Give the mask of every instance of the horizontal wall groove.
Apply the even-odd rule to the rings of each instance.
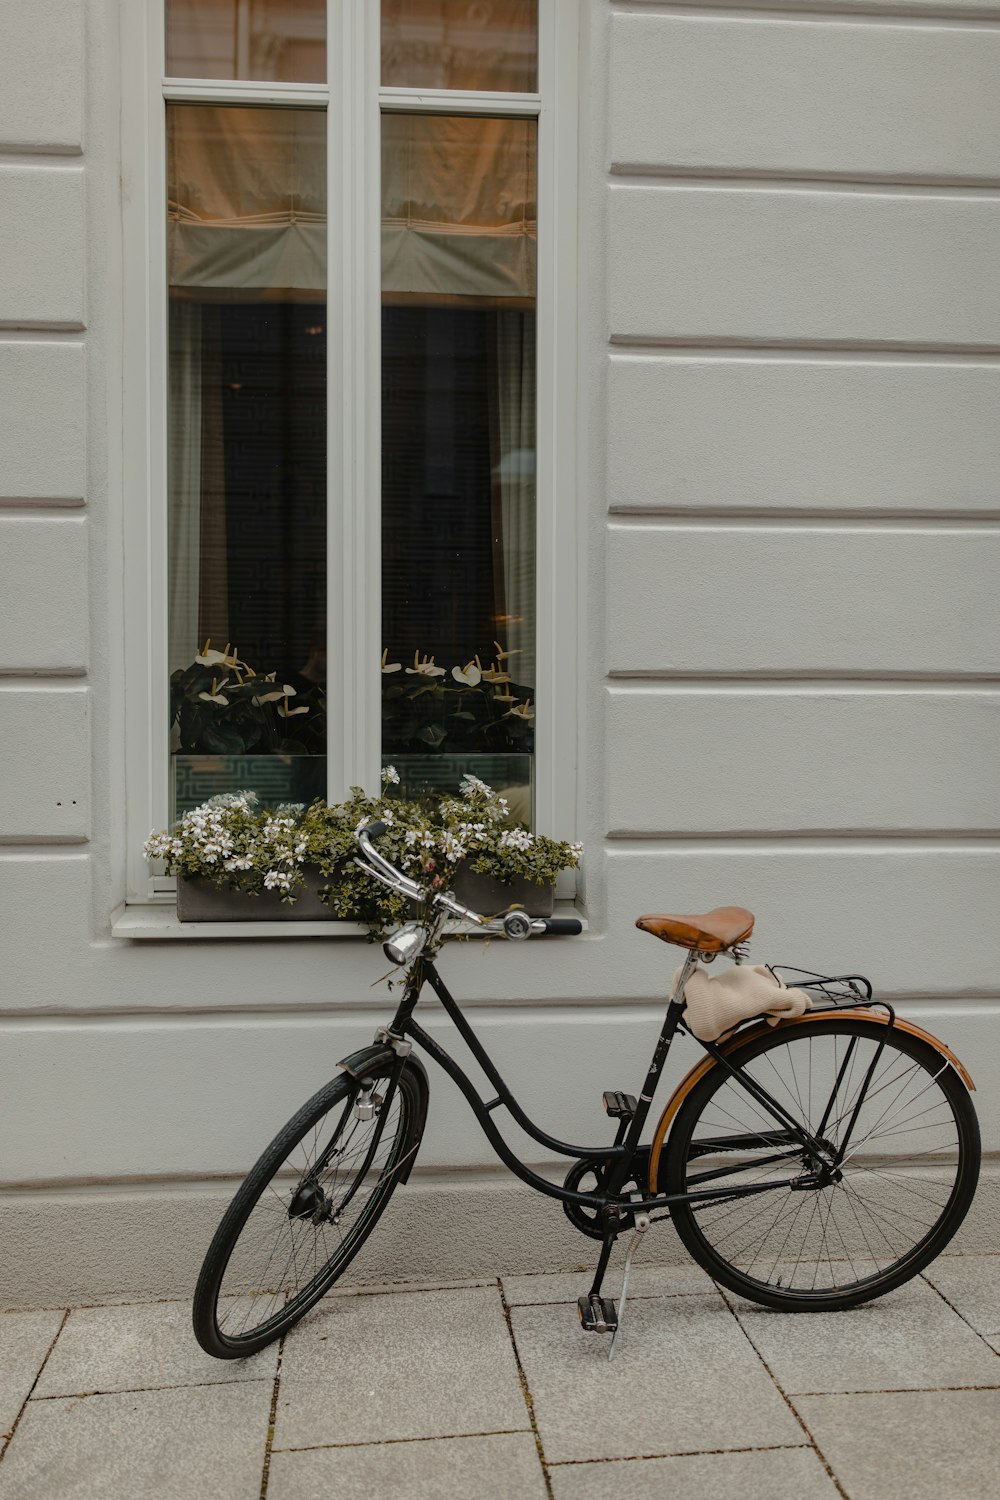
[[[68,325],[64,326],[57,323],[36,326],[30,323],[6,322],[0,318],[0,341],[7,343],[30,342],[35,343],[58,342],[83,346],[84,340],[82,336],[86,331],[83,324]]]
[[[65,680],[79,681],[87,677],[87,669],[83,667],[16,667],[0,666],[0,687],[7,683],[21,687],[28,685],[33,681],[46,682]],[[0,506],[0,522],[7,517]]]
[[[993,29],[1000,21],[1000,4],[990,4],[980,7],[970,4],[953,9],[931,5],[925,6],[888,0],[829,0],[773,0],[765,6],[754,0],[713,0],[703,5],[693,1],[673,0],[612,0],[613,12],[619,14],[742,21],[799,20],[806,24],[892,24],[901,22],[909,26],[964,29],[976,28]]]
[[[72,1029],[135,1029],[135,1022],[175,1023],[178,1028],[234,1022],[249,1014],[260,1024],[282,1027],[292,1022],[311,1024],[320,1019],[371,1024],[371,1007],[361,1010],[354,1001],[350,1007],[293,1005],[285,1012],[266,1006],[243,1005],[200,1011],[129,1010],[25,1011],[0,1010],[0,1032],[30,1029],[34,1034]],[[504,1014],[530,1008],[532,1018],[544,1024],[564,1019],[566,1012],[575,1007],[588,1012],[609,1011],[620,1025],[623,1011],[631,1010],[639,1022],[663,1010],[664,1000],[659,996],[644,1000],[629,996],[597,996],[576,995],[560,999],[547,997],[544,1003],[523,1000],[498,1007],[498,1002],[460,998],[463,1011],[476,1010],[478,1024],[484,1024],[483,1010]],[[895,997],[905,1002],[933,1004],[955,1000],[1000,1006],[1000,995],[992,989],[959,987],[938,991],[893,991]],[[433,1030],[447,1041],[450,1031],[442,1025]],[[331,1077],[336,1077],[336,1063],[331,1065]]]
[[[726,507],[611,505],[608,512],[608,530],[626,532],[634,530],[748,532],[771,531],[798,534],[815,530],[833,535],[879,532],[902,532],[943,537],[979,532],[992,536],[1000,526],[1000,510],[897,510],[808,507]]]
[[[86,503],[83,497],[75,498],[65,498],[43,497],[36,500],[22,497],[0,497],[0,517],[5,520],[25,520],[62,519],[67,512],[80,512]]]
[[[78,320],[43,320],[0,320],[0,339],[6,340],[18,335],[31,335],[36,338],[40,335],[64,335],[68,333],[82,333],[86,331],[86,325]]]
[[[615,162],[609,167],[609,184],[618,187],[680,187],[685,189],[805,192],[877,193],[881,195],[898,189],[898,196],[995,197],[1000,193],[1000,178],[956,175],[819,172],[809,173],[729,166],[707,167],[687,167],[670,164],[636,164]]]
[[[809,844],[811,853],[831,852],[849,844],[853,853],[873,852],[896,846],[931,855],[972,850],[1000,855],[1000,828],[975,831],[929,828],[920,830],[829,828],[801,829],[784,831],[760,830],[712,830],[678,833],[662,830],[623,829],[609,830],[604,839],[617,851],[645,853],[658,846],[676,851],[694,852],[708,845],[729,846],[734,850],[751,849],[762,852],[771,852],[790,846]]]
[[[0,142],[0,167],[51,165],[79,166],[83,155],[83,146],[65,144],[28,146],[21,144],[14,146],[7,146]]]
[[[611,333],[608,340],[611,356],[619,350],[632,354],[658,355],[665,351],[700,351],[717,356],[726,352],[737,355],[749,353],[779,355],[787,352],[813,354],[918,356],[931,355],[950,359],[968,355],[977,359],[1000,358],[1000,344],[962,344],[850,340],[770,340],[750,338],[691,336],[643,336]]]
[[[348,1003],[296,1001],[283,1008],[270,1001],[255,1003],[242,1000],[226,1005],[194,1007],[107,1007],[0,1008],[0,1031],[29,1029],[34,1032],[113,1029],[161,1033],[176,1028],[209,1028],[221,1025],[242,1026],[244,1017],[250,1014],[261,1028],[307,1027],[325,1019],[339,1024],[369,1026],[378,1019],[374,1011],[392,1012],[397,1002],[391,997],[375,992],[369,1001],[352,1000]],[[632,1019],[640,1020],[663,1003],[661,998],[643,999],[630,994],[587,995],[574,992],[567,996],[547,996],[542,1001],[515,995],[508,1000],[472,998],[456,994],[463,1010],[477,1010],[477,1023],[482,1026],[504,1021],[512,1013],[526,1013],[518,1018],[521,1025],[544,1026],[556,1019],[563,1020],[567,1009],[577,1006],[590,1011],[614,1010],[620,1022],[624,1011],[632,1011]],[[435,1008],[426,994],[420,1022],[437,1036],[458,1038],[443,1011]],[[330,1077],[337,1076],[338,1058],[330,1060]]]
[[[714,857],[728,844],[732,853],[781,853],[791,844],[796,855],[817,856],[834,854],[838,856],[897,853],[906,858],[960,855],[992,860],[1000,855],[1000,838],[964,833],[935,836],[924,832],[877,834],[866,831],[859,834],[743,834],[736,832],[705,834],[684,833],[673,835],[614,833],[606,836],[606,854],[614,861],[629,855],[656,856],[661,853],[704,853],[708,843]]]
[[[911,680],[900,676],[867,678],[858,673],[829,680],[814,669],[809,674],[794,678],[780,677],[770,670],[752,682],[751,695],[756,697],[773,696],[822,696],[838,689],[849,691],[857,696],[934,695],[959,697],[968,696],[995,698],[1000,690],[1000,678],[990,676],[982,680],[964,681],[960,678],[935,676],[924,680]],[[680,682],[669,679],[655,680],[645,673],[637,678],[627,678],[628,685],[619,685],[617,679],[609,682],[607,693],[613,697],[624,697],[693,695],[748,696],[748,680],[745,674],[711,677],[703,673]]]
[[[992,350],[988,348],[905,346],[866,347],[841,344],[789,346],[763,340],[742,344],[720,340],[714,344],[692,339],[685,342],[665,343],[613,334],[610,338],[609,361],[613,367],[652,361],[662,364],[757,366],[771,364],[783,366],[814,366],[828,369],[839,366],[862,367],[881,365],[935,369],[944,368],[994,370],[1000,360],[1000,346]]]
[[[700,683],[736,691],[748,684],[755,688],[766,685],[779,690],[786,684],[813,687],[819,690],[827,686],[858,686],[890,689],[912,685],[946,691],[982,685],[991,688],[1000,687],[1000,673],[950,673],[910,671],[841,670],[753,669],[737,673],[725,672],[635,668],[629,669],[612,669],[607,675],[608,681],[636,683],[696,685]]]

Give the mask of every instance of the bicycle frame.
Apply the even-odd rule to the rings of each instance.
[[[586,1147],[562,1141],[537,1125],[520,1106],[438,972],[432,956],[419,957],[407,974],[404,992],[386,1036],[392,1041],[412,1040],[444,1069],[463,1093],[493,1149],[506,1166],[533,1189],[546,1196],[601,1212],[607,1235],[612,1238],[636,1215],[676,1204],[741,1197],[787,1188],[792,1178],[785,1177],[739,1186],[709,1187],[679,1194],[622,1195],[624,1184],[635,1177],[635,1166],[645,1153],[640,1141],[666,1057],[680,1024],[684,1006],[678,999],[699,955],[691,953],[681,968],[633,1115],[623,1119],[613,1143]],[[555,1184],[527,1166],[506,1143],[490,1116],[501,1105],[539,1145],[578,1162],[595,1159],[607,1164],[606,1189],[600,1192],[580,1192]],[[497,1094],[486,1102],[456,1060],[412,1018],[423,985],[428,983]],[[707,1052],[730,1071],[782,1128],[776,1133],[775,1146],[782,1135],[797,1157],[801,1151],[822,1155],[821,1142],[796,1122],[770,1093],[742,1070],[730,1064],[714,1043],[700,1042]],[[786,1160],[788,1153],[777,1152],[774,1160]]]

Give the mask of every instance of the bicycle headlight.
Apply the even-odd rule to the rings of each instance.
[[[415,922],[410,922],[401,927],[383,943],[383,950],[390,961],[397,966],[409,966],[422,952],[426,942],[426,932],[422,924]]]

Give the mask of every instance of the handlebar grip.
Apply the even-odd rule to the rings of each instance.
[[[581,919],[571,918],[551,918],[545,920],[544,930],[546,935],[580,935],[584,929]]]
[[[379,821],[374,823],[365,825],[359,832],[364,834],[371,839],[377,839],[385,832],[388,826],[384,821]]]

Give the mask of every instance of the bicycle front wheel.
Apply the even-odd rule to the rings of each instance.
[[[193,1319],[195,1336],[205,1352],[222,1359],[246,1357],[279,1337],[327,1292],[361,1248],[384,1209],[400,1177],[408,1172],[422,1135],[421,1080],[416,1067],[407,1060],[393,1085],[391,1064],[360,1080],[344,1075],[328,1083],[305,1104],[271,1142],[236,1193],[209,1247],[194,1294]]]
[[[677,1114],[660,1166],[660,1189],[676,1194],[775,1183],[783,1184],[752,1194],[678,1205],[671,1214],[680,1237],[694,1258],[721,1284],[752,1301],[789,1311],[844,1309],[878,1296],[905,1282],[931,1261],[951,1239],[971,1205],[978,1177],[981,1147],[977,1120],[967,1088],[947,1059],[919,1037],[854,1015],[772,1029],[726,1054],[730,1064],[745,1071],[798,1124],[823,1141],[828,1161],[848,1142],[835,1176],[823,1186],[809,1186],[819,1167],[783,1123],[722,1066],[713,1066],[693,1089]]]

